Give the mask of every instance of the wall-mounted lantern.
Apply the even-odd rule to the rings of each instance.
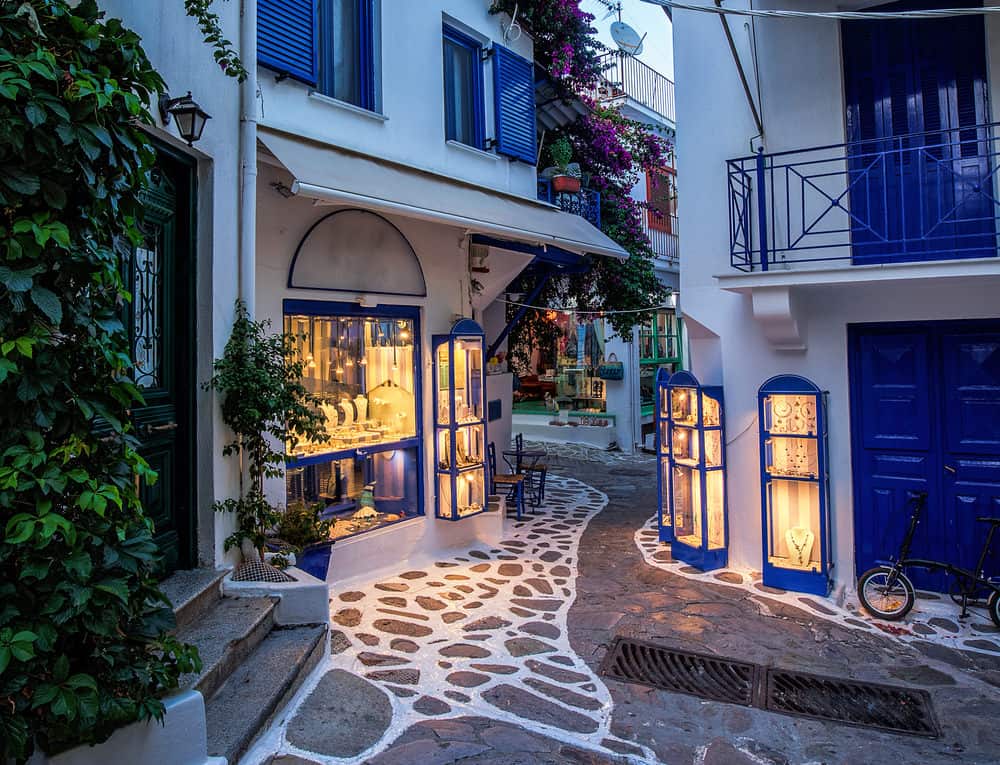
[[[198,103],[193,100],[190,90],[186,95],[178,98],[170,98],[168,93],[161,96],[159,102],[160,115],[164,123],[167,123],[172,115],[180,137],[190,145],[200,140],[206,121],[212,117],[204,111]]]

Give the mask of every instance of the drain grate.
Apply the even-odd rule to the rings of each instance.
[[[753,699],[755,665],[727,660],[707,655],[671,649],[647,643],[619,638],[606,656],[601,668],[601,674],[628,682],[636,682],[671,691],[683,693],[713,700],[750,706]]]
[[[696,653],[629,639],[617,638],[602,662],[599,674],[620,681],[633,682],[716,701],[756,707],[775,712],[913,735],[936,737],[940,734],[927,691],[872,683],[867,683],[783,670]]]
[[[767,673],[766,709],[799,716],[836,721],[857,726],[872,727],[899,733],[936,737],[939,733],[932,709],[929,694],[925,691],[878,684],[843,680],[804,673],[773,669]]]

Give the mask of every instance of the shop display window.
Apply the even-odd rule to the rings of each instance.
[[[672,540],[672,553],[674,557],[702,570],[708,570],[724,566],[727,561],[727,507],[726,502],[724,412],[721,386],[702,386],[692,374],[682,371],[669,376],[664,372],[658,378],[657,426],[660,492],[660,539],[666,541]],[[663,481],[669,481],[669,490],[664,490]]]
[[[762,386],[759,393],[760,445],[762,480],[762,504],[765,546],[763,580],[766,585],[823,595],[829,592],[831,560],[829,523],[825,394],[809,381],[797,376],[787,375],[773,378]]]
[[[420,386],[418,308],[390,307],[362,308],[353,304],[290,300],[285,302],[285,331],[293,335],[303,367],[302,383],[315,398],[322,417],[322,435],[312,440],[299,441],[288,451],[286,474],[287,502],[322,503],[321,516],[335,520],[333,535],[340,538],[421,514],[422,458],[419,417]]]
[[[463,319],[456,323],[449,334],[433,336],[436,417],[435,422],[435,454],[438,516],[450,520],[458,520],[485,511],[488,506],[486,494],[486,423],[484,417],[484,372],[483,359],[485,339],[482,329],[473,320]]]

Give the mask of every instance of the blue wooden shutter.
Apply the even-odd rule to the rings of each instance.
[[[505,47],[495,44],[493,60],[496,133],[496,149],[498,153],[536,165],[537,144],[535,110],[534,69],[532,62],[517,55]]]
[[[316,0],[258,0],[258,60],[261,65],[312,85],[317,83],[316,28]]]

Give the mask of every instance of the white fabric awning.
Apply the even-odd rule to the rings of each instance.
[[[334,204],[354,205],[382,212],[455,226],[479,233],[533,245],[554,246],[579,254],[594,254],[624,259],[629,256],[625,250],[582,217],[541,202],[492,190],[362,154],[322,144],[261,127],[257,137],[293,176],[292,190],[295,194]]]

